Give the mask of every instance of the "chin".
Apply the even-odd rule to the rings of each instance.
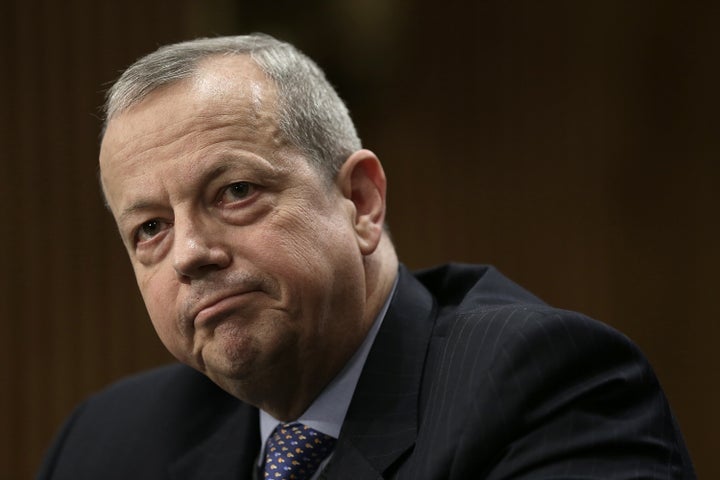
[[[218,377],[236,380],[241,380],[251,375],[256,368],[260,354],[257,348],[252,342],[232,340],[220,341],[216,339],[210,344],[205,346],[201,352],[205,373],[212,378]]]
[[[262,374],[255,360],[248,358],[230,358],[226,356],[218,357],[206,356],[203,373],[212,381],[222,389],[231,395],[243,401],[257,406],[257,400],[264,397],[262,393],[267,386],[268,378]]]
[[[212,335],[202,339],[202,343],[196,351],[198,355],[194,360],[203,367],[199,369],[222,388],[235,396],[240,392],[266,388],[269,381],[277,376],[278,368],[287,367],[288,358],[296,358],[297,337],[288,333],[284,328],[257,328],[257,323],[252,329],[246,324],[231,322],[224,322],[214,328]],[[279,327],[270,323],[269,327]]]

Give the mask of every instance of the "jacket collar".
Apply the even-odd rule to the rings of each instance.
[[[418,405],[422,376],[427,350],[435,319],[435,308],[432,296],[402,265],[399,272],[398,286],[382,325],[369,354],[359,381],[332,458],[326,472],[326,477],[362,479],[378,478],[414,445],[418,427]]]

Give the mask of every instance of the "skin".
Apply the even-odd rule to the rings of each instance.
[[[227,56],[205,59],[195,77],[163,87],[109,121],[100,152],[101,181],[110,208],[116,220],[152,322],[162,342],[176,358],[202,372],[228,392],[284,421],[298,418],[358,348],[391,289],[397,270],[397,255],[382,228],[385,214],[385,175],[375,154],[363,149],[348,157],[336,178],[329,182],[277,130],[275,115],[276,93],[272,84],[247,56]]]

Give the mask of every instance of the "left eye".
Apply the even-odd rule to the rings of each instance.
[[[222,191],[220,199],[221,203],[230,203],[245,199],[252,194],[256,186],[248,182],[236,182],[228,186]]]

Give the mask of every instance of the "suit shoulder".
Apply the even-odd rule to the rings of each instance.
[[[436,326],[435,335],[443,339],[447,349],[467,351],[485,361],[488,367],[511,359],[513,363],[528,361],[535,363],[544,362],[544,371],[557,361],[558,368],[564,365],[570,370],[573,361],[581,359],[585,362],[607,365],[609,361],[630,361],[647,367],[647,361],[637,346],[626,336],[611,326],[579,313],[555,308],[541,304],[507,304],[503,305],[482,305],[470,308],[447,309],[441,313]]]
[[[580,314],[540,305],[505,304],[466,310],[442,318],[444,334],[435,337],[427,365],[428,381],[425,386],[424,409],[430,419],[426,425],[431,437],[458,438],[459,446],[450,454],[471,465],[480,450],[488,456],[479,463],[493,466],[482,478],[550,478],[570,467],[583,471],[602,468],[610,477],[619,477],[630,465],[651,477],[665,460],[667,472],[692,472],[692,464],[664,393],[647,359],[633,342],[613,328]],[[523,468],[538,461],[533,455],[540,445],[546,458],[557,459],[557,464],[549,462],[546,469],[523,476]],[[624,445],[623,458],[616,456],[618,444]]]
[[[174,423],[188,425],[188,419],[197,418],[204,415],[208,417],[237,408],[239,401],[221,389],[206,377],[198,372],[184,365],[176,364],[157,368],[124,378],[88,398],[81,407],[82,413],[76,420],[75,429],[86,427],[96,431],[98,425],[104,425],[108,431],[114,431],[118,434],[136,429],[149,430],[156,429],[158,434],[162,433],[166,426]]]
[[[93,395],[90,399],[90,402],[122,401],[134,398],[142,398],[144,403],[149,403],[161,392],[166,394],[170,392],[181,393],[186,391],[190,393],[198,389],[211,391],[219,389],[202,374],[184,365],[178,364],[170,364],[128,376],[119,380]]]
[[[415,276],[434,298],[439,308],[451,308],[459,311],[474,310],[481,308],[508,305],[544,305],[543,301],[502,274],[492,266],[463,264],[452,263],[442,266],[416,272]]]
[[[123,379],[90,397],[77,407],[58,434],[45,459],[38,478],[158,478],[170,460],[189,448],[209,432],[217,429],[228,416],[241,410],[250,412],[250,408],[220,389],[200,374],[185,366],[173,365],[159,368]]]
[[[496,346],[515,341],[536,343],[548,342],[552,350],[583,349],[589,344],[597,345],[603,343],[616,344],[631,350],[637,349],[628,338],[610,326],[579,313],[552,307],[505,276],[492,266],[460,264],[450,264],[416,273],[417,278],[435,299],[438,316],[435,334],[445,337],[451,337],[453,331],[461,336],[460,340],[478,335],[487,342],[491,338]]]

